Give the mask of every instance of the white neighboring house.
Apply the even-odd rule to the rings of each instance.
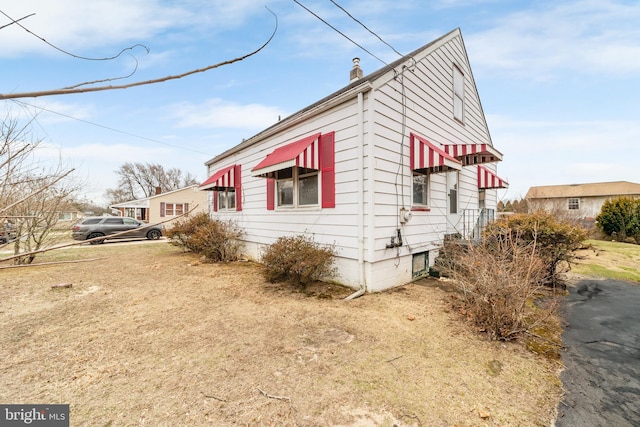
[[[126,216],[154,224],[179,216],[188,211],[193,210],[192,214],[203,212],[207,212],[208,208],[207,194],[199,190],[199,185],[193,185],[188,187],[162,193],[158,191],[156,195],[149,197],[111,205],[110,208],[118,210],[120,216]],[[167,228],[171,227],[171,221],[165,225]]]
[[[640,198],[640,184],[624,181],[616,181],[614,182],[607,182],[561,185],[537,186],[531,187],[525,196],[529,210],[536,210],[540,209],[578,219],[593,219],[600,213],[602,206],[606,200],[621,197]]]
[[[501,153],[493,147],[460,30],[456,29],[382,69],[363,77],[356,58],[351,73],[351,83],[342,89],[282,120],[249,139],[206,162],[210,177],[199,188],[210,191],[210,212],[215,218],[235,220],[245,233],[244,244],[247,257],[259,259],[263,248],[282,236],[306,233],[319,242],[337,245],[338,282],[356,289],[373,292],[401,285],[427,273],[446,235],[473,236],[495,213],[498,188],[506,188],[507,183],[496,175],[496,163],[502,159]]]

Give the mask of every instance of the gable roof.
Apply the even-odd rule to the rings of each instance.
[[[613,182],[590,183],[582,184],[539,186],[531,187],[524,198],[526,199],[563,198],[570,197],[584,197],[633,196],[640,195],[640,184],[624,181],[617,181]]]
[[[346,86],[289,116],[281,120],[248,139],[216,156],[205,163],[208,166],[221,160],[237,152],[262,140],[278,131],[294,124],[301,118],[306,116],[314,110],[322,107],[341,97],[350,95],[354,96],[358,93],[370,90],[373,86],[373,82],[392,70],[399,67],[402,64],[413,60],[414,56],[444,41],[461,35],[461,28],[457,28],[391,63],[359,79],[352,82]]]

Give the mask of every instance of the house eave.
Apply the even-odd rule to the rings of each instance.
[[[261,132],[226,151],[206,162],[205,165],[209,166],[268,138],[324,112],[355,97],[360,93],[370,91],[373,87],[370,81],[366,80],[341,93],[336,96],[331,96],[312,105],[284,119]]]

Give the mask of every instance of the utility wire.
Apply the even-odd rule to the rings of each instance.
[[[345,13],[353,20],[359,24],[371,34],[373,35],[390,48],[397,54],[401,57],[405,56],[397,50],[378,35],[370,29],[364,24],[352,15],[343,7],[333,0],[330,0],[334,5],[340,9]]]
[[[13,99],[12,101],[24,107],[31,107],[51,113],[87,124],[114,132],[140,139],[160,144],[167,146],[210,156],[212,157],[212,154],[168,143],[158,140],[138,135],[125,131],[124,131],[107,126],[99,124],[75,117],[62,113],[48,109],[44,107],[31,104]]]
[[[390,65],[384,61],[356,42],[340,31],[318,15],[309,9],[297,0],[292,0],[296,3],[325,24],[341,35],[348,40],[367,53],[384,64]]]
[[[30,30],[18,22],[19,21],[28,17],[35,15],[36,14],[32,14],[20,19],[15,20],[5,13],[4,11],[0,10],[0,13],[13,22],[7,25],[16,24],[28,33],[35,37],[39,39],[46,44],[62,53],[78,59],[93,61],[103,61],[112,60],[117,58],[122,55],[125,51],[132,50],[137,47],[141,47],[145,49],[147,54],[151,51],[147,46],[140,44],[136,44],[130,47],[122,49],[118,54],[110,57],[97,58],[85,57],[71,53],[51,43],[44,38],[34,33]]]
[[[23,17],[16,20],[11,20],[13,21],[8,24],[6,24],[2,26],[0,26],[0,29],[4,29],[4,28],[14,24],[16,24],[20,21],[35,15],[35,13],[33,13]]]

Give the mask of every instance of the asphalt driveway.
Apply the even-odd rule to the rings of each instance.
[[[566,368],[560,376],[567,393],[558,408],[557,427],[589,426],[640,426],[640,285],[614,280],[583,279],[569,288],[570,294],[567,298],[564,315],[567,323],[563,336],[563,342],[566,348],[562,356],[562,361]]]

